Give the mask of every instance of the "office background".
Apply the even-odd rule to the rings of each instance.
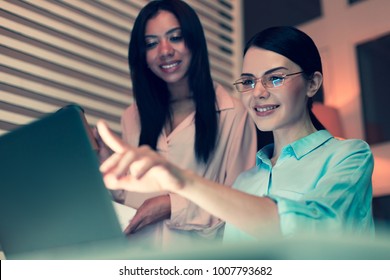
[[[2,0],[0,4],[0,135],[71,102],[77,103],[85,108],[88,121],[93,126],[99,118],[105,118],[113,129],[120,134],[120,117],[123,111],[132,101],[132,90],[127,61],[127,48],[133,22],[139,10],[149,0],[70,0],[56,1],[20,0]],[[319,48],[323,60],[324,72],[324,91],[320,99],[325,105],[337,110],[344,138],[364,138],[373,148],[375,157],[374,192],[379,195],[390,193],[390,130],[389,126],[390,112],[386,107],[390,98],[387,71],[390,65],[390,0],[292,0],[274,1],[252,0],[186,0],[197,11],[204,26],[208,43],[213,78],[234,94],[232,83],[239,75],[241,66],[243,43],[256,32],[271,25],[294,25],[306,32],[313,38]]]

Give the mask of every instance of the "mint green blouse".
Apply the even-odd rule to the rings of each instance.
[[[276,164],[272,166],[270,161],[273,151],[273,144],[267,145],[257,153],[256,166],[240,175],[234,183],[233,188],[253,195],[269,197],[277,203],[280,220],[280,228],[284,237],[293,236],[300,232],[306,234],[314,234],[318,233],[332,235],[351,234],[359,236],[374,236],[374,226],[371,206],[372,196],[372,185],[371,180],[373,169],[373,156],[367,143],[361,140],[341,140],[334,138],[327,130],[321,130],[298,140],[284,147]],[[225,229],[224,241],[236,241],[251,239],[248,235],[228,223]]]

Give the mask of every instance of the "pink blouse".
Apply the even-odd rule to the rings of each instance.
[[[213,154],[207,165],[197,162],[194,150],[195,132],[195,125],[194,120],[195,112],[191,114],[183,121],[167,136],[163,130],[157,142],[157,150],[168,159],[183,168],[190,169],[199,175],[216,182],[231,186],[240,173],[254,166],[257,146],[255,126],[241,102],[237,99],[229,95],[223,87],[218,85],[216,89],[217,102],[218,106],[217,111],[219,118],[219,131],[216,146]],[[154,230],[147,230],[149,235],[155,232],[152,238],[158,245],[168,246],[172,243],[178,244],[178,239],[186,239],[194,237],[201,239],[213,239],[217,236],[221,235],[224,222],[208,213],[193,203],[176,194],[169,194],[171,201],[171,219],[156,225]],[[135,103],[126,109],[122,117],[123,140],[133,146],[138,146],[140,133],[139,115]],[[163,193],[148,194],[129,192],[115,195],[117,200],[121,200],[126,205],[137,208],[147,199]]]

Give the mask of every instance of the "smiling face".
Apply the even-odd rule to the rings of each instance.
[[[283,85],[273,88],[265,88],[259,78],[265,75],[275,73],[291,74],[302,71],[299,66],[287,58],[277,53],[259,48],[255,47],[251,47],[246,53],[244,58],[241,77],[248,77],[258,79],[254,89],[242,93],[242,99],[250,114],[259,129],[263,131],[288,131],[289,134],[294,133],[298,133],[310,123],[310,119],[307,108],[307,98],[313,96],[315,92],[310,85],[310,81],[306,80],[302,74],[287,76],[284,81]],[[268,77],[273,79],[272,74]]]
[[[181,33],[180,25],[176,17],[170,12],[162,10],[158,12],[156,16],[152,18],[147,22],[145,32],[146,54],[147,65],[154,74],[169,84],[173,84],[188,81],[186,76],[191,60],[191,53],[185,44],[184,39]]]

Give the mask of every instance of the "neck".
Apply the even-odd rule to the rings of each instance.
[[[175,98],[170,100],[170,103],[175,103],[184,101],[189,100],[193,99],[192,98],[192,96],[184,96],[186,97]]]
[[[317,131],[313,124],[309,121],[304,124],[305,125],[300,125],[299,128],[293,129],[289,128],[276,131],[273,132],[274,142],[274,148],[273,157],[276,161],[279,156],[282,149],[285,146]]]
[[[191,96],[191,92],[188,81],[184,79],[183,80],[173,83],[167,83],[167,85],[170,95],[171,100],[177,100]]]

